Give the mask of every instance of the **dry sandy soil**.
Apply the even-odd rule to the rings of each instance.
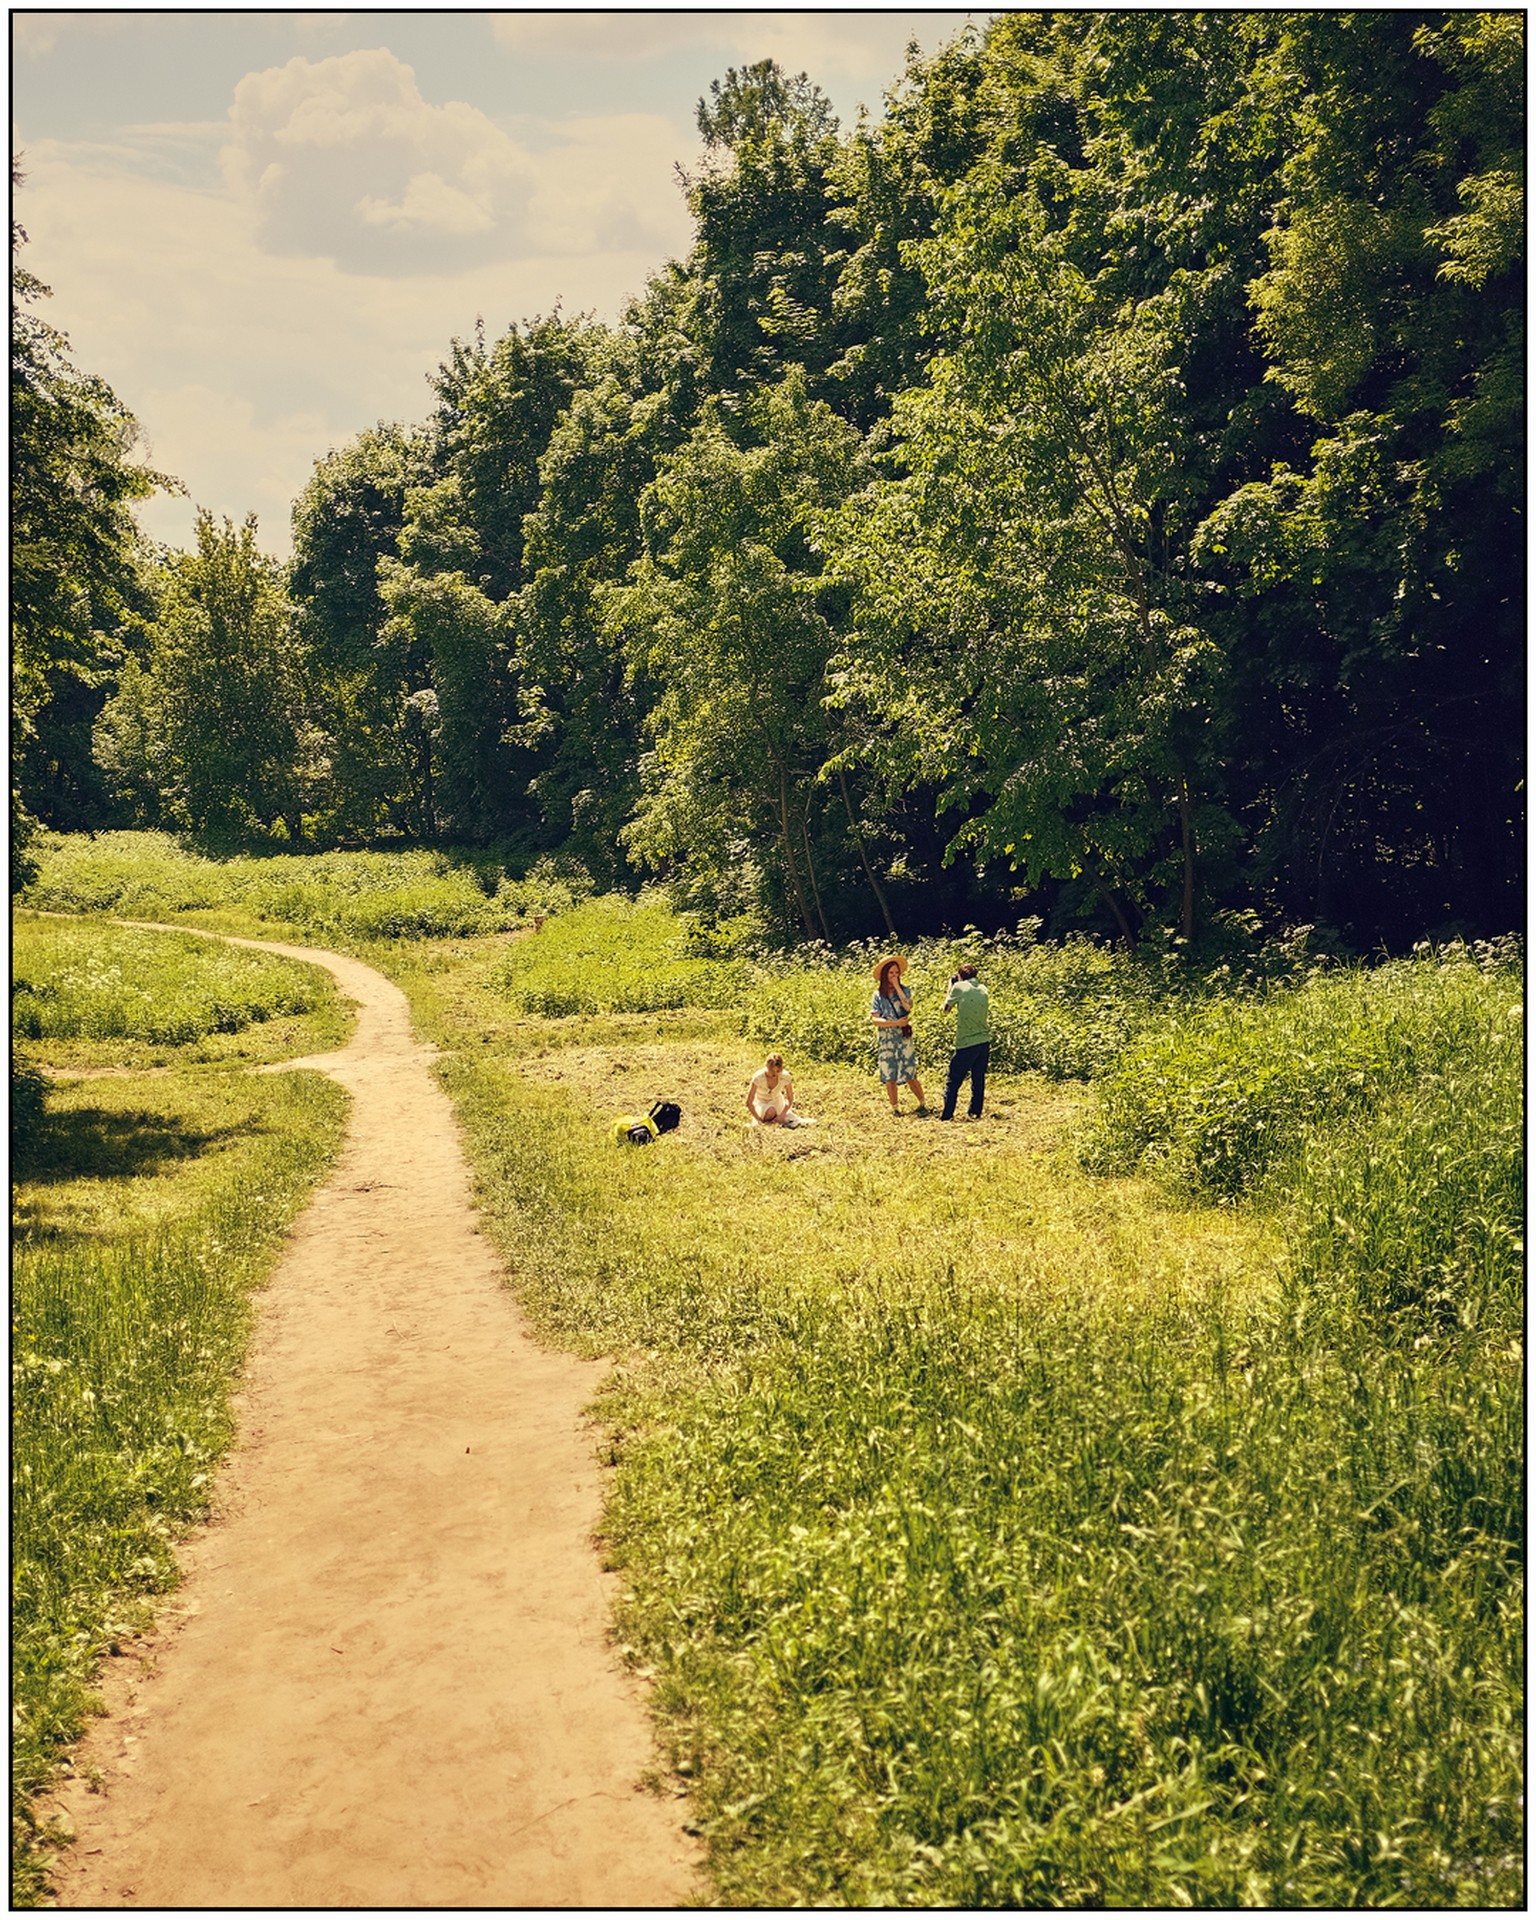
[[[456,1124],[398,990],[362,963],[316,950],[242,941],[327,966],[360,1009],[355,1036],[342,1051],[296,1063],[327,1071],[354,1095],[349,1130],[337,1170],[299,1223],[266,1291],[238,1406],[240,1440],[222,1475],[215,1517],[184,1551],[185,1580],[151,1634],[106,1664],[107,1717],[93,1725],[59,1806],[78,1834],[57,1867],[58,1904],[72,1908],[673,1907],[699,1897],[697,1847],[683,1833],[684,1802],[639,1786],[655,1760],[638,1685],[620,1669],[605,1636],[609,1593],[592,1541],[601,1491],[587,1406],[599,1368],[537,1347],[522,1325],[497,1255],[478,1231]]]

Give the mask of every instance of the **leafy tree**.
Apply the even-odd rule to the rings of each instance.
[[[34,310],[50,291],[14,258],[26,233],[17,225],[13,229],[11,382],[12,847],[25,874],[25,846],[35,815],[59,826],[80,826],[93,818],[100,799],[89,749],[90,728],[120,658],[115,635],[141,602],[142,543],[131,513],[132,503],[176,483],[132,461],[138,426],[105,382],[74,367],[67,339]]]
[[[857,432],[808,395],[805,374],[793,368],[781,384],[753,400],[748,420],[758,444],[740,449],[710,408],[680,451],[663,458],[641,504],[646,547],[630,585],[611,589],[603,600],[606,622],[659,690],[648,724],[655,744],[642,766],[645,792],[625,839],[642,862],[674,873],[694,898],[718,902],[754,868],[767,892],[756,904],[792,917],[808,937],[830,937],[829,903],[817,857],[818,816],[826,799],[816,779],[834,744],[824,703],[824,673],[834,637],[833,611],[812,533],[821,516],[859,483],[864,470]]]
[[[1271,863],[1292,874],[1291,899],[1321,917],[1339,914],[1360,932],[1401,938],[1443,918],[1490,931],[1510,923],[1519,863],[1520,740],[1509,719],[1523,700],[1521,459],[1523,24],[1516,15],[1292,15],[1259,78],[1287,122],[1267,266],[1251,289],[1272,377],[1313,425],[1308,445],[1235,493],[1212,517],[1203,552],[1246,610],[1296,740],[1269,829]]]
[[[426,677],[414,706],[432,754],[432,823],[474,838],[489,838],[526,825],[528,783],[538,763],[517,741],[524,715],[515,659],[516,595],[525,582],[524,521],[540,502],[539,465],[557,421],[573,395],[600,364],[607,344],[606,330],[555,315],[512,330],[488,350],[481,335],[472,343],[457,341],[435,380],[439,404],[431,429],[431,481],[408,489],[396,553],[379,564],[379,591],[388,616],[380,635],[382,644]]]
[[[430,734],[421,696],[428,688],[427,663],[420,650],[384,636],[389,616],[378,582],[381,561],[397,557],[408,492],[432,478],[425,431],[381,424],[319,461],[293,512],[294,547],[289,579],[308,665],[310,720],[327,738],[328,780],[322,806],[331,831],[369,831],[385,826],[421,835],[432,831]]]
[[[833,294],[846,250],[840,233],[828,220],[828,181],[838,153],[835,119],[823,94],[802,75],[788,80],[773,60],[731,71],[698,106],[698,122],[707,150],[704,168],[686,183],[697,238],[687,265],[694,293],[687,329],[700,348],[705,386],[717,396],[741,394],[777,381],[792,364],[820,376],[836,356],[830,321]]]
[[[977,169],[956,197],[950,229],[921,250],[933,300],[948,315],[956,345],[931,363],[928,386],[899,400],[894,419],[909,476],[856,503],[841,520],[839,566],[860,588],[857,634],[839,661],[840,687],[893,724],[880,746],[886,768],[909,781],[937,776],[944,803],[971,811],[959,842],[1012,862],[1030,883],[1091,875],[1126,933],[1176,887],[1176,915],[1186,934],[1193,930],[1198,845],[1231,831],[1216,798],[1217,768],[1210,746],[1222,661],[1198,624],[1169,505],[1176,492],[1182,385],[1165,316],[1154,301],[1114,301],[1079,268],[1036,197],[1018,194],[1007,170]]]
[[[201,510],[196,519],[196,552],[169,556],[156,581],[157,610],[147,625],[146,659],[142,671],[131,669],[97,724],[98,753],[109,779],[132,807],[183,829],[237,838],[256,832],[299,838],[314,745],[304,731],[302,662],[279,564],[258,550],[254,515],[238,529]]]

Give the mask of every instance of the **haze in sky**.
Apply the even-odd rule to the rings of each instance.
[[[424,420],[433,400],[425,377],[482,315],[489,336],[556,306],[613,320],[664,259],[687,251],[691,227],[674,169],[698,160],[695,103],[727,69],[772,55],[789,73],[808,72],[849,125],[862,103],[877,113],[913,39],[929,53],[985,12],[207,12],[13,12],[13,145],[25,174],[14,211],[30,237],[23,260],[53,291],[45,317],[69,335],[77,365],[106,379],[144,427],[147,459],[186,484],[186,499],[159,497],[140,512],[154,538],[188,544],[196,505],[237,518],[257,511],[263,547],[287,553],[290,507],[316,460],[377,420]]]

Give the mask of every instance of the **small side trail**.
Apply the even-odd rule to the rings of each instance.
[[[600,1376],[594,1365],[540,1349],[524,1329],[494,1248],[478,1233],[455,1117],[412,1030],[404,996],[378,973],[347,957],[259,940],[236,942],[326,966],[359,1009],[356,1034],[342,1051],[297,1062],[332,1074],[354,1097],[340,1164],[299,1222],[265,1292],[237,1408],[239,1440],[221,1475],[214,1518],[183,1551],[184,1580],[150,1638],[106,1663],[108,1716],[93,1726],[60,1804],[78,1835],[57,1866],[58,1904],[75,1908],[674,1907],[698,1895],[698,1851],[681,1830],[682,1804],[639,1789],[654,1756],[642,1703],[605,1637],[610,1588],[592,1545],[601,1489],[585,1407]]]

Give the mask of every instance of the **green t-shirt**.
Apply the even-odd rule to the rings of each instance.
[[[955,1008],[957,1016],[956,1022],[955,1047],[959,1049],[989,1042],[988,1013],[988,990],[978,979],[956,981],[950,986],[943,1009]]]

